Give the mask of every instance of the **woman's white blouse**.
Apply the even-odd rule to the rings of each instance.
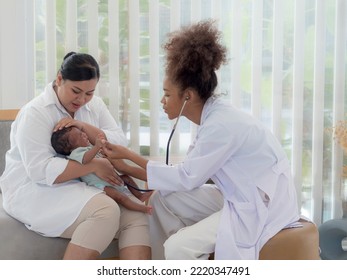
[[[67,227],[71,225],[78,216],[81,210],[90,198],[101,191],[94,187],[90,187],[78,180],[74,180],[60,184],[52,184],[55,180],[66,168],[68,160],[57,156],[51,145],[51,135],[54,127],[60,119],[70,116],[60,103],[50,83],[42,94],[35,98],[21,109],[12,125],[10,137],[11,147],[6,154],[6,166],[3,174],[0,179],[0,185],[3,197],[3,205],[6,212],[26,225],[29,229],[47,236],[60,236]],[[76,112],[75,119],[91,124],[103,130],[110,142],[127,145],[127,141],[123,132],[116,123],[101,98],[93,96],[92,100]]]
[[[181,164],[170,166],[150,161],[147,166],[148,184],[150,188],[159,190],[165,195],[170,192],[177,191],[184,191],[199,187],[211,178],[221,191],[225,200],[216,245],[216,252],[215,257],[219,259],[258,259],[259,250],[273,235],[286,226],[299,219],[296,196],[290,172],[290,166],[282,147],[272,133],[259,122],[247,114],[222,101],[222,99],[213,97],[208,100],[203,109],[200,126],[198,127],[196,137],[189,149],[186,157]]]

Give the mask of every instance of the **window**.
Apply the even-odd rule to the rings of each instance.
[[[321,1],[221,0],[142,0],[136,1],[59,0],[51,1],[35,0],[35,65],[36,95],[42,91],[46,83],[54,78],[64,55],[69,51],[88,52],[98,59],[102,73],[97,94],[101,96],[129,138],[132,148],[144,155],[164,160],[166,145],[172,125],[161,109],[163,54],[161,47],[167,33],[189,23],[205,18],[216,18],[230,53],[230,63],[218,72],[220,92],[234,105],[247,111],[269,126],[282,143],[291,162],[302,214],[314,219],[317,224],[328,219],[341,216],[341,202],[340,191],[343,156],[340,148],[336,146],[326,128],[333,126],[336,121],[344,119],[346,88],[345,70],[346,66],[346,34],[347,2],[336,0]],[[183,155],[187,149],[196,128],[182,118],[170,148],[172,158]]]

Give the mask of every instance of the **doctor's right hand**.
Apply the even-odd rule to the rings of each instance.
[[[127,159],[130,151],[127,147],[120,145],[112,144],[107,141],[106,142],[102,149],[105,156],[111,160],[114,159]]]
[[[112,185],[116,185],[121,186],[123,185],[123,181],[116,171],[113,166],[108,159],[104,158],[96,158],[92,160],[92,162],[95,167],[95,172],[96,176],[109,183]]]

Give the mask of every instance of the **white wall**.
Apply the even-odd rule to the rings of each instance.
[[[27,0],[11,0],[13,1],[0,0],[0,109],[6,109],[19,108],[29,101],[34,95],[34,53],[33,48],[34,40],[33,9],[28,8],[26,4]],[[24,32],[25,29],[28,33]]]

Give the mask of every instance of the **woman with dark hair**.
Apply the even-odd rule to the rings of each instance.
[[[161,101],[169,119],[184,116],[198,126],[196,136],[189,149],[186,157],[182,163],[175,165],[168,165],[146,160],[123,146],[107,144],[105,152],[110,160],[126,158],[147,169],[148,188],[157,190],[150,199],[154,212],[150,219],[153,259],[162,258],[171,259],[207,259],[211,253],[215,252],[215,259],[257,259],[261,248],[269,239],[282,229],[296,223],[299,219],[295,189],[292,181],[289,162],[283,149],[272,133],[253,117],[235,108],[216,95],[217,79],[215,71],[226,62],[226,48],[220,43],[221,35],[213,21],[207,20],[184,28],[170,34],[165,47],[167,56],[166,67],[166,77],[164,83],[164,95]],[[213,185],[204,184],[210,179],[214,181]]]
[[[6,156],[6,168],[0,179],[4,208],[8,214],[25,224],[28,229],[49,237],[59,237],[72,239],[65,252],[64,259],[96,259],[107,247],[116,236],[119,238],[120,259],[150,259],[150,253],[147,214],[129,210],[119,205],[101,190],[90,186],[78,179],[82,176],[93,173],[113,185],[123,185],[122,181],[115,171],[113,165],[105,158],[94,159],[85,165],[58,156],[51,145],[51,135],[53,131],[73,125],[82,130],[94,145],[96,135],[101,134],[112,144],[127,145],[126,137],[111,115],[101,98],[93,95],[100,77],[99,66],[95,59],[87,54],[70,52],[66,55],[54,81],[48,84],[42,94],[32,100],[21,109],[11,128],[11,147]]]

